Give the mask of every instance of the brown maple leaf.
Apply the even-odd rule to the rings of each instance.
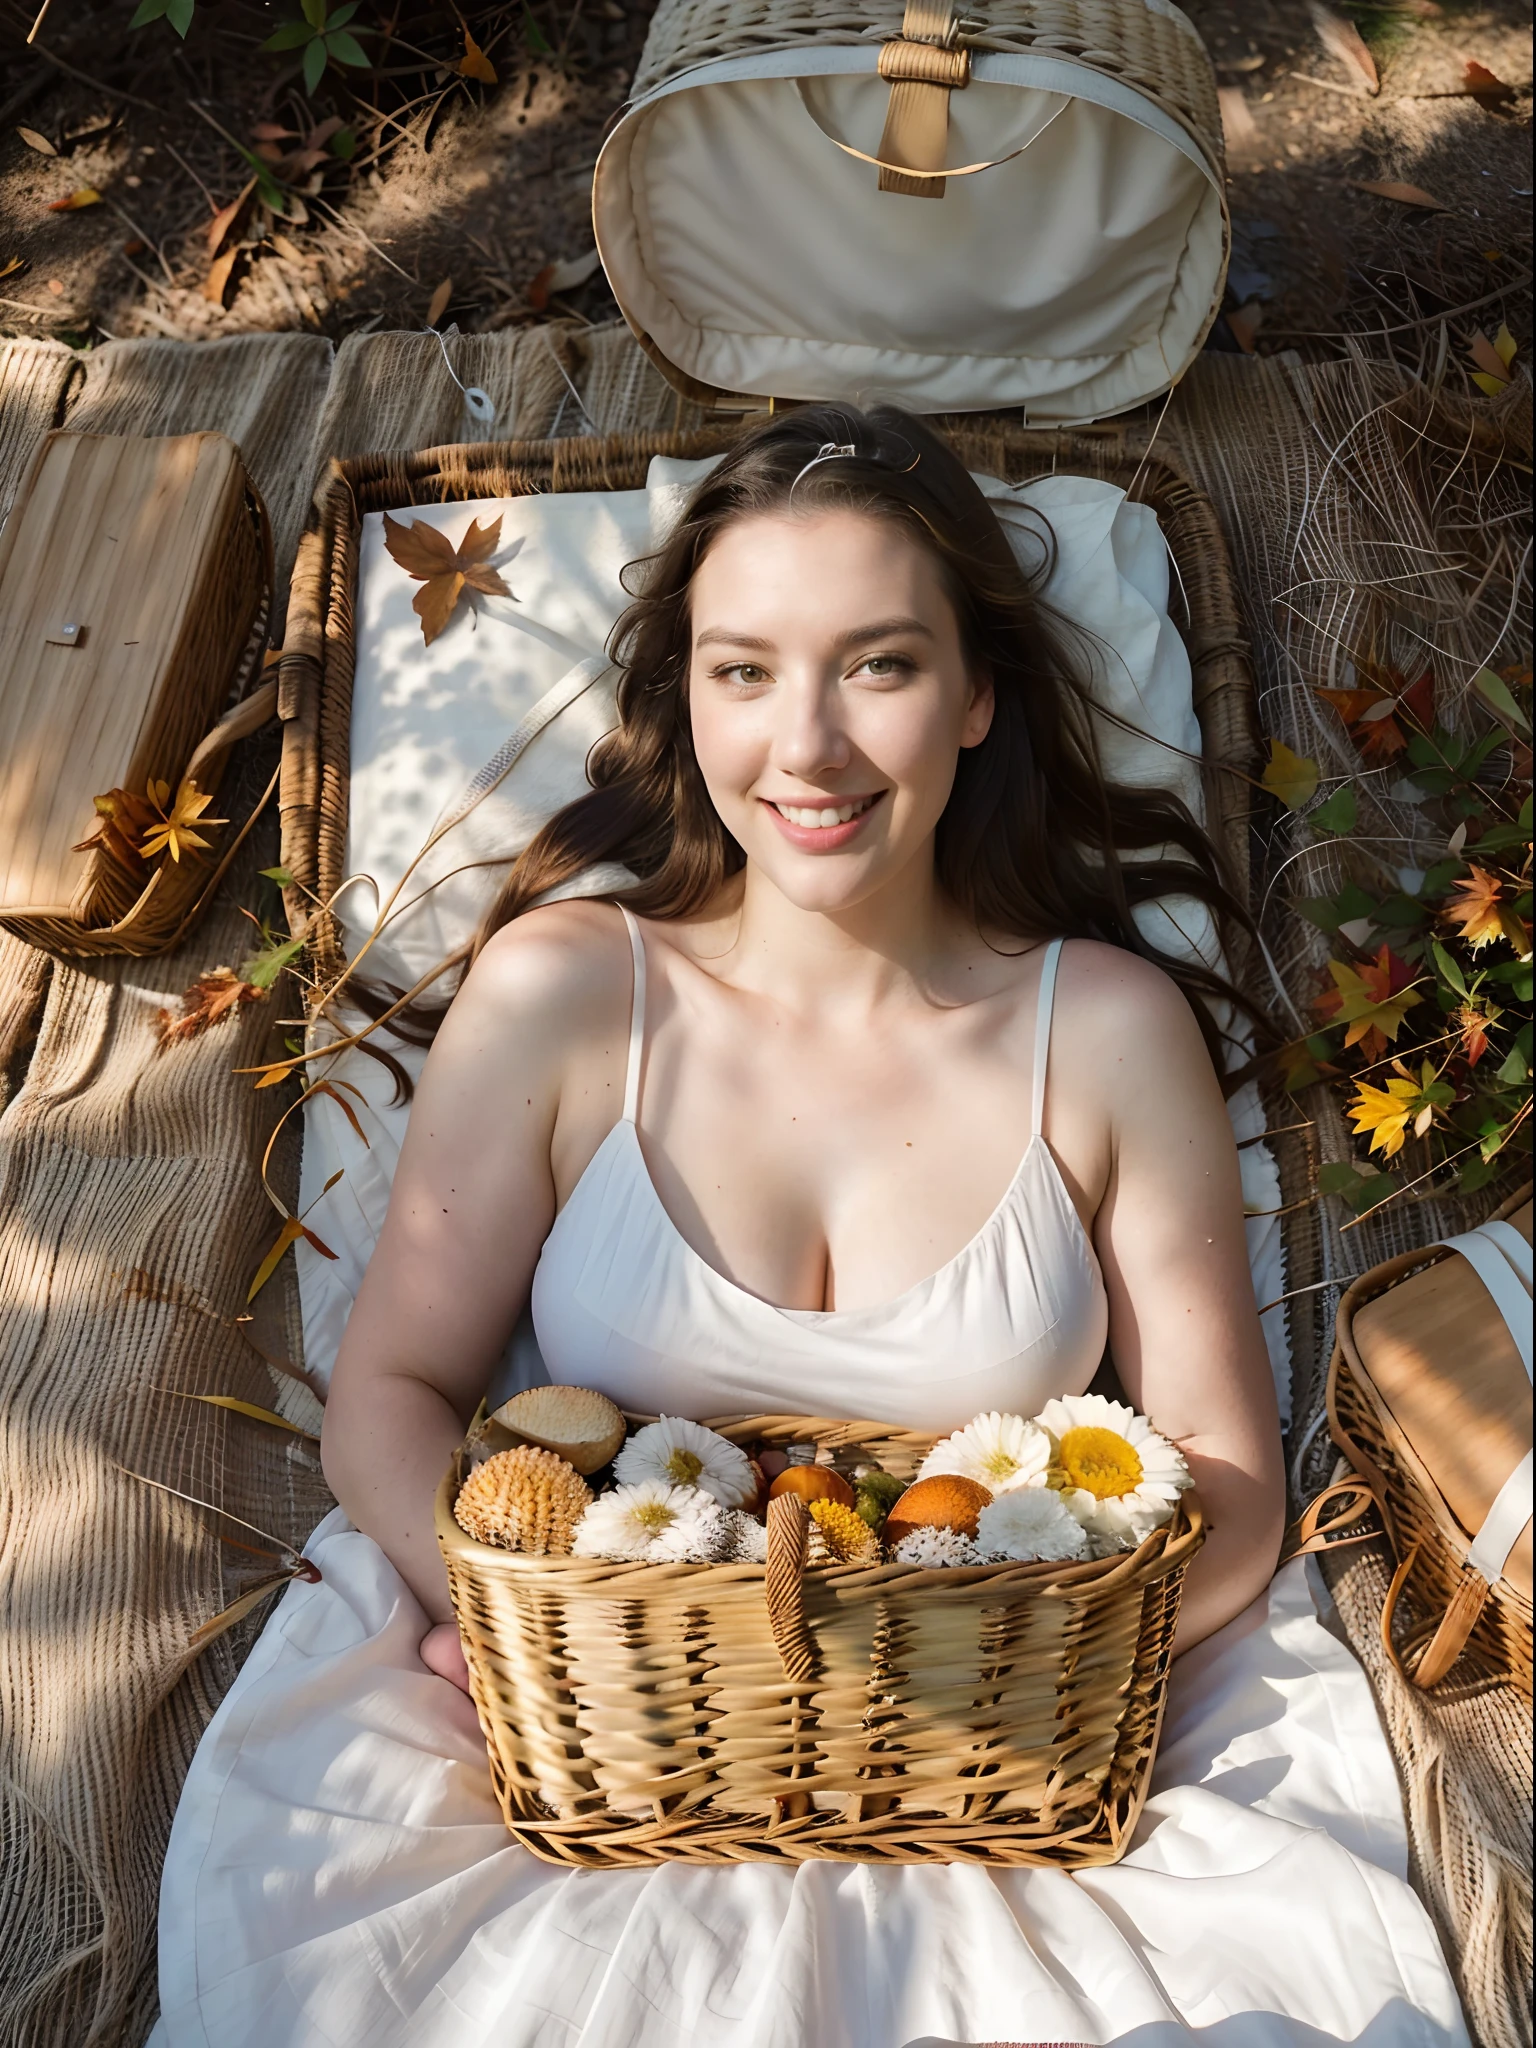
[[[221,966],[198,978],[181,997],[182,1013],[179,1018],[163,1007],[158,1014],[156,1027],[159,1043],[163,1046],[196,1037],[226,1016],[263,997],[266,992],[244,981],[227,966]]]
[[[153,804],[123,787],[92,798],[97,817],[94,830],[71,850],[88,851],[98,847],[125,866],[132,868],[142,864],[141,842],[145,833],[159,821]]]
[[[413,609],[421,620],[424,645],[430,645],[447,626],[466,587],[485,595],[513,596],[500,573],[486,565],[499,544],[501,516],[484,529],[473,519],[457,551],[444,533],[420,520],[407,525],[384,513],[385,544],[395,563],[424,585],[413,601]]]

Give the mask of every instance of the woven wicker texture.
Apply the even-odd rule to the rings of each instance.
[[[1115,1861],[1124,1851],[1145,1797],[1163,1709],[1182,1575],[1204,1537],[1194,1496],[1134,1554],[1097,1563],[922,1569],[893,1564],[806,1567],[806,1506],[789,1495],[769,1503],[767,1565],[646,1565],[520,1555],[473,1542],[453,1515],[465,1468],[460,1454],[440,1488],[436,1519],[500,1806],[514,1837],[543,1858],[591,1869],[663,1860],[953,1862],[1082,1867]],[[909,1473],[933,1439],[874,1423],[780,1416],[717,1419],[709,1425],[734,1440],[859,1447],[894,1471]]]
[[[413,503],[521,495],[532,490],[638,489],[654,454],[695,457],[722,452],[742,429],[734,422],[679,435],[635,435],[430,448],[408,456],[381,455],[340,463],[317,494],[317,518],[304,538],[295,571],[281,677],[286,720],[282,808],[284,859],[297,881],[329,902],[345,877],[356,557],[361,521],[369,513]],[[1156,456],[1140,459],[1115,435],[1034,434],[1014,426],[958,418],[939,422],[969,466],[1012,482],[1057,469],[1099,476],[1130,490],[1156,510],[1179,572],[1204,750],[1207,814],[1240,895],[1247,891],[1249,781],[1260,751],[1238,599],[1213,507],[1177,468]],[[343,967],[336,927],[328,917],[310,926],[311,899],[295,890],[290,905],[295,927],[310,930],[320,976],[328,983]]]
[[[1224,160],[1221,121],[1210,60],[1192,23],[1174,8],[1154,10],[1139,0],[967,0],[960,42],[973,50],[1038,52],[1075,61],[1130,84],[1181,123],[1219,173]],[[712,61],[757,52],[828,43],[855,43],[899,37],[905,12],[898,0],[860,7],[819,5],[816,0],[663,0],[655,15],[631,92],[636,100],[683,72]]]
[[[0,469],[0,520],[6,516],[32,464],[45,433],[61,423],[69,389],[79,376],[79,358],[59,342],[30,340],[0,341]]]

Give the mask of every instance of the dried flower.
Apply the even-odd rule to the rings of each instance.
[[[1088,1558],[1090,1549],[1088,1533],[1057,1493],[1046,1486],[1015,1488],[981,1511],[978,1521],[977,1544],[986,1555],[999,1561],[1063,1561]]]
[[[810,1564],[879,1563],[880,1547],[873,1531],[855,1509],[829,1499],[816,1499],[807,1504],[810,1517],[808,1556]]]
[[[593,1496],[583,1480],[565,1461],[549,1452],[530,1446],[520,1446],[498,1453],[472,1471],[461,1488],[454,1506],[455,1520],[474,1540],[534,1555],[566,1555],[572,1550],[573,1537]]]
[[[1127,1405],[1090,1394],[1053,1399],[1037,1419],[1055,1441],[1048,1482],[1088,1533],[1092,1554],[1099,1556],[1137,1546],[1151,1531],[1171,1518],[1178,1493],[1193,1482],[1182,1454]]]
[[[934,1445],[921,1466],[918,1477],[922,1479],[942,1474],[957,1474],[975,1481],[995,1496],[1016,1488],[1043,1484],[1051,1448],[1045,1433],[1033,1422],[1019,1416],[995,1411],[976,1416],[967,1426]]]
[[[724,1510],[710,1495],[692,1486],[673,1486],[664,1480],[648,1479],[632,1484],[620,1484],[591,1502],[576,1531],[571,1554],[619,1561],[660,1562],[712,1562],[722,1558],[733,1535]]]
[[[894,1561],[921,1568],[951,1567],[976,1565],[986,1561],[978,1545],[960,1532],[943,1527],[924,1527],[912,1530],[901,1538],[893,1550]]]
[[[857,1474],[855,1484],[855,1506],[858,1513],[870,1528],[878,1532],[890,1510],[905,1490],[904,1483],[894,1475],[879,1468],[869,1468]]]
[[[767,1528],[751,1514],[741,1510],[726,1510],[724,1516],[727,1532],[727,1544],[723,1561],[764,1564],[767,1559]]]
[[[723,1437],[692,1420],[666,1416],[636,1432],[614,1460],[614,1477],[624,1487],[649,1482],[701,1490],[725,1507],[745,1507],[756,1498],[757,1487],[746,1454]]]
[[[170,802],[170,786],[165,781],[151,780],[147,786],[148,797],[159,815],[148,827],[140,847],[141,856],[147,860],[164,851],[169,851],[173,862],[179,862],[184,847],[207,849],[211,842],[193,827],[209,828],[227,823],[227,819],[209,819],[203,815],[212,801],[212,795],[200,794],[194,781],[185,778],[177,788],[174,803]]]

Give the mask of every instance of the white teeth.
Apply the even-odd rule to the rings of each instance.
[[[779,804],[775,806],[787,821],[800,827],[826,829],[848,822],[868,809],[874,799],[870,798],[839,807],[816,808]]]

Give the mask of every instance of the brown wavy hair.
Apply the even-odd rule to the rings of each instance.
[[[986,739],[961,753],[951,795],[936,828],[937,880],[963,916],[990,938],[1094,937],[1157,964],[1188,996],[1219,1075],[1229,1077],[1213,1003],[1265,1030],[1257,1005],[1220,973],[1163,952],[1137,928],[1135,906],[1172,894],[1193,898],[1211,910],[1228,955],[1252,922],[1225,882],[1215,846],[1176,795],[1110,783],[1098,761],[1084,637],[1041,602],[1038,575],[1026,574],[976,482],[938,432],[895,408],[817,403],[774,416],[747,433],[696,488],[685,513],[659,551],[625,572],[635,596],[610,636],[609,653],[620,670],[617,726],[592,750],[589,792],[553,815],[519,856],[471,945],[446,966],[463,972],[497,930],[597,863],[622,863],[637,879],[609,898],[662,922],[699,914],[746,859],[712,805],[693,750],[689,706],[691,580],[710,547],[731,523],[756,515],[844,510],[891,522],[935,558],[957,615],[967,661],[991,679],[996,707]],[[416,1002],[389,1021],[407,1041],[429,1043],[446,1008]],[[375,1017],[387,1006],[380,993],[351,983],[346,994]],[[806,467],[827,445],[852,452]]]

